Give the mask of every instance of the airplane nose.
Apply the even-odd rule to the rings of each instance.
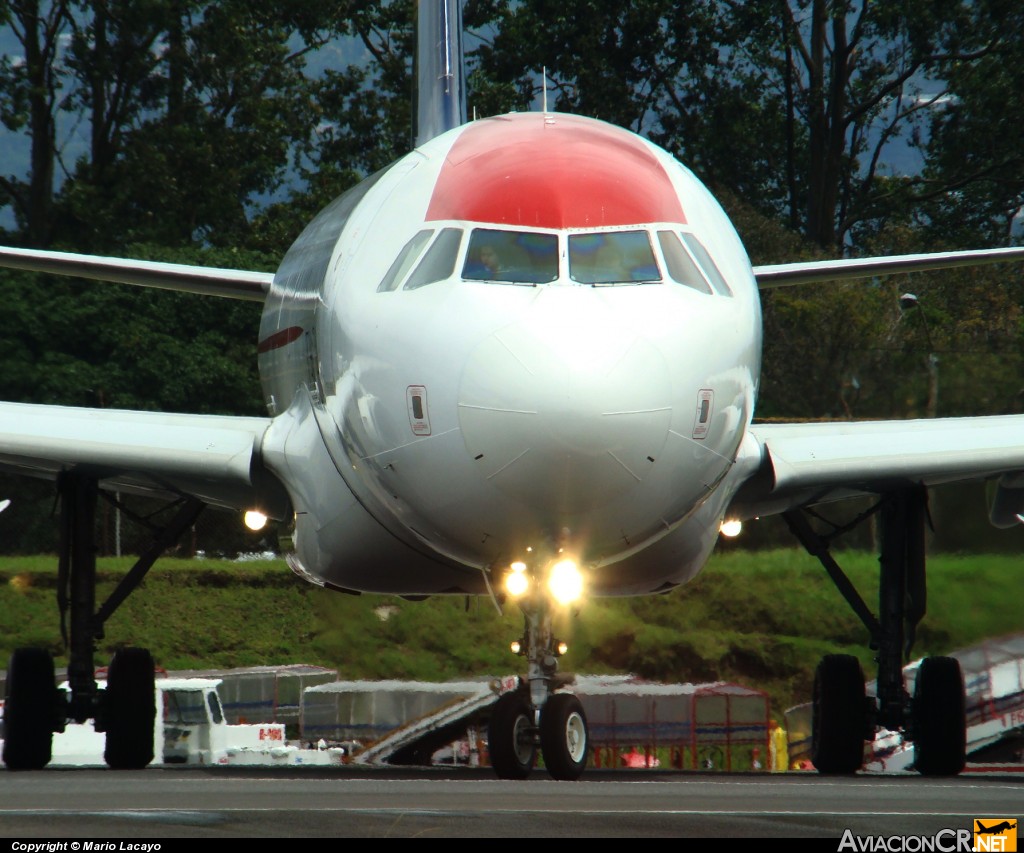
[[[592,510],[623,496],[644,479],[664,449],[672,414],[669,373],[661,352],[620,320],[602,297],[591,289],[551,287],[539,292],[529,314],[483,341],[468,360],[460,384],[459,417],[466,448],[482,476],[496,488],[536,510],[569,513]]]

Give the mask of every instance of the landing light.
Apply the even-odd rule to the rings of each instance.
[[[513,598],[517,598],[523,595],[527,590],[529,586],[529,580],[526,570],[526,564],[520,561],[511,563],[510,570],[504,577],[504,585],[506,590]]]
[[[244,523],[250,530],[257,531],[263,529],[267,522],[267,516],[256,510],[250,510],[245,512],[244,517]]]
[[[556,646],[556,650],[559,656],[565,655],[568,651],[568,644],[563,641],[559,641]]]
[[[554,565],[548,579],[548,586],[551,593],[557,602],[564,605],[575,601],[581,597],[583,589],[583,577],[577,566],[572,560],[567,559],[560,561]]]
[[[741,531],[742,527],[742,523],[740,520],[733,519],[723,521],[720,527],[720,531],[722,535],[731,538],[737,536]]]

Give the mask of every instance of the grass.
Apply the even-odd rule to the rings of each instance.
[[[522,634],[522,620],[516,608],[507,605],[500,616],[490,599],[436,598],[417,603],[381,596],[347,596],[321,590],[298,579],[279,561],[238,563],[229,561],[164,559],[149,574],[143,584],[110,619],[98,649],[97,664],[106,664],[115,649],[127,645],[146,646],[165,669],[227,668],[246,665],[304,663],[335,667],[342,678],[411,678],[434,680],[520,671],[523,662],[508,651],[508,643]],[[816,561],[797,550],[717,554],[696,581],[668,595],[590,601],[558,623],[555,631],[571,646],[562,669],[590,673],[630,672],[662,681],[733,681],[768,692],[776,712],[809,698],[815,664],[822,654],[839,650],[857,654],[869,673],[872,666],[866,632]],[[1020,570],[1015,556],[934,556],[929,563],[929,612],[918,633],[915,655],[945,653],[993,637],[1024,630],[1024,614],[1019,606]],[[56,601],[57,578],[54,557],[0,558],[0,654],[5,660],[13,648],[29,645],[48,647],[64,665]],[[877,607],[877,557],[849,551],[836,556],[873,611]],[[103,601],[132,560],[100,559],[98,601]]]

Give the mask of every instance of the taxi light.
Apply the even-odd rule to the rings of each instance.
[[[742,521],[734,519],[730,519],[722,522],[720,529],[721,534],[729,538],[735,537],[741,532],[742,526]]]
[[[570,559],[560,561],[553,566],[548,579],[548,588],[557,602],[564,605],[576,601],[581,597],[583,589],[583,577],[575,563]]]
[[[521,642],[518,640],[511,642],[510,647],[512,653],[517,655],[521,654],[522,648]]]
[[[568,644],[563,641],[559,641],[556,646],[556,649],[559,656],[565,655],[568,651]]]
[[[251,530],[256,531],[263,529],[267,522],[267,516],[256,510],[250,510],[245,512],[243,520],[245,525]]]
[[[512,597],[517,598],[523,595],[527,590],[529,586],[529,579],[524,571],[512,571],[505,575],[504,582],[505,589]]]

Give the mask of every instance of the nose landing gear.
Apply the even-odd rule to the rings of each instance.
[[[574,781],[580,778],[586,766],[589,740],[586,716],[581,702],[574,694],[557,691],[571,680],[557,673],[558,648],[552,633],[551,602],[542,595],[535,600],[521,604],[526,619],[520,653],[527,657],[527,682],[501,696],[493,708],[488,732],[491,763],[499,778],[521,780],[527,778],[533,768],[539,750],[548,773],[556,780]]]

